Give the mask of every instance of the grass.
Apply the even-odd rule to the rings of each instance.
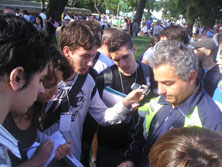
[[[136,45],[137,51],[135,57],[136,55],[136,60],[139,60],[141,55],[144,53],[147,47],[150,43],[150,39],[151,39],[150,37],[138,36],[137,35],[136,41],[135,39],[134,45]]]

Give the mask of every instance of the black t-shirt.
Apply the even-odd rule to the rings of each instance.
[[[24,151],[24,149],[29,147],[36,141],[37,135],[37,129],[34,125],[33,122],[26,130],[22,130],[18,128],[12,117],[12,115],[13,114],[9,113],[4,121],[3,126],[19,141],[18,144],[19,150],[21,154],[21,159],[20,159],[15,156],[10,151],[8,152],[9,154],[12,165],[12,166],[16,166],[27,160],[28,160],[27,155],[27,151]]]
[[[128,146],[129,142],[129,130],[132,126],[132,120],[128,123],[122,123],[120,124],[103,127],[104,126],[99,126],[98,131],[98,144],[104,147],[115,150],[124,149]],[[144,76],[141,65],[138,65],[137,70],[133,75],[129,76],[124,76],[123,74],[119,73],[118,68],[116,65],[114,65],[110,67],[112,72],[112,85],[111,87],[116,90],[123,93],[124,88],[124,93],[127,94],[132,91],[131,89],[131,85],[135,82],[141,85],[146,84]],[[97,78],[97,85],[99,90],[102,91],[104,87],[104,80],[103,73],[107,71],[105,69]],[[137,117],[139,113],[135,112],[134,111],[133,116],[133,117]],[[123,89],[122,89],[121,81],[121,77],[122,77]]]

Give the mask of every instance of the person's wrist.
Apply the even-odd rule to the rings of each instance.
[[[123,99],[123,101],[122,101],[124,106],[128,108],[130,108],[131,104],[129,103],[127,99]]]

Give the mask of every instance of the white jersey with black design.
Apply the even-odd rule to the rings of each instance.
[[[71,122],[70,131],[64,132],[63,133],[67,141],[72,141],[71,148],[71,153],[80,161],[81,149],[81,139],[83,128],[83,124],[88,111],[92,116],[99,124],[103,125],[107,125],[121,123],[125,119],[126,115],[130,110],[124,106],[122,102],[117,103],[116,105],[111,108],[107,108],[103,102],[100,97],[97,89],[95,86],[95,82],[89,73],[81,89],[77,95],[75,99],[69,99],[69,111],[67,111],[71,113]],[[58,92],[57,96],[53,98],[47,105],[46,110],[51,107],[53,100],[58,102],[57,108],[61,103],[64,98],[65,100],[67,95],[75,83],[78,76],[77,74],[71,81],[67,82],[60,82],[58,86]],[[44,131],[48,136],[52,134],[59,129],[59,120],[50,127]],[[96,89],[95,94],[91,98],[92,93],[94,89]]]

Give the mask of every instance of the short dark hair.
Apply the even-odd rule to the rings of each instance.
[[[101,42],[103,46],[104,42],[109,40],[112,36],[114,32],[119,31],[117,29],[113,28],[107,28],[103,31],[102,40]]]
[[[160,37],[165,36],[166,36],[168,40],[177,40],[185,44],[189,44],[189,39],[188,35],[186,31],[183,27],[175,25],[171,25],[173,26],[169,26],[165,28],[159,33]]]
[[[156,34],[152,36],[151,41],[151,46],[154,47],[156,43],[160,41],[160,36],[157,34]]]
[[[41,72],[52,59],[52,55],[48,53],[50,52],[48,45],[47,38],[41,33],[29,22],[24,19],[25,18],[15,16],[15,15],[6,14],[4,15],[0,15],[0,73],[0,77],[6,74],[9,76],[13,69],[20,66],[24,68],[26,82],[23,86],[22,89],[28,85],[31,80],[33,75],[37,72]]]
[[[121,31],[118,31],[114,32],[112,36],[108,41],[108,51],[110,52],[114,52],[120,49],[121,47],[126,46],[127,46],[128,49],[132,49],[133,48],[133,44],[130,36],[127,32]]]
[[[81,21],[77,22],[70,22],[67,26],[66,25],[61,33],[61,34],[59,42],[59,48],[62,53],[65,46],[68,46],[71,50],[75,50],[79,48],[79,47],[83,47],[84,49],[88,50],[92,49],[96,42],[94,38],[94,33],[92,29],[84,22],[86,21]]]
[[[222,138],[221,134],[211,130],[203,128],[197,127],[189,127],[185,128],[174,128],[170,130],[159,138],[152,147],[149,155],[150,167],[217,167],[222,166]]]

